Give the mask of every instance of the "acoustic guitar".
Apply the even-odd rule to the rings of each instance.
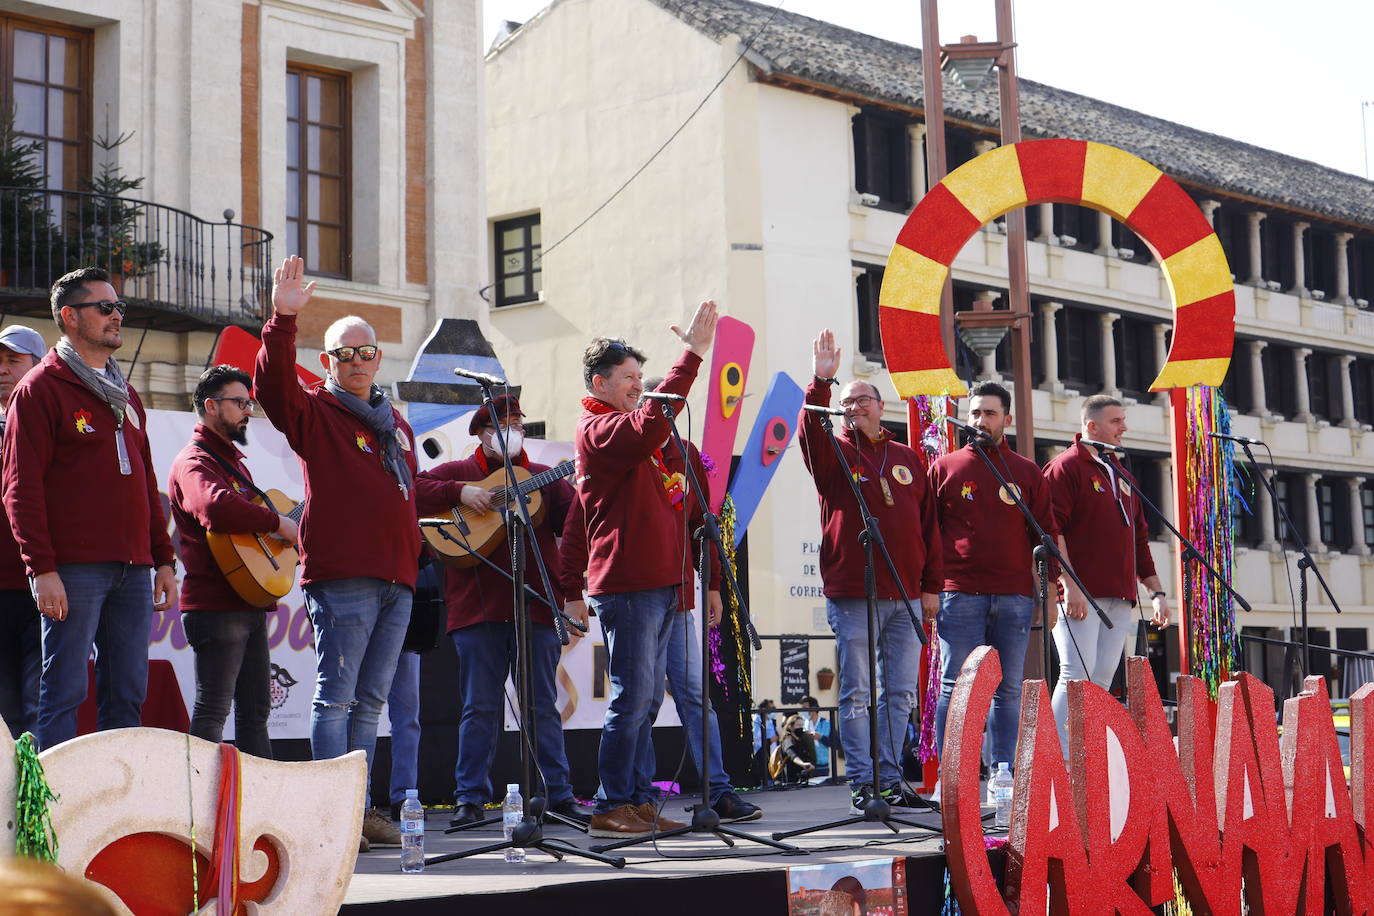
[[[229,534],[207,530],[208,546],[221,571],[235,591],[243,600],[255,607],[269,608],[290,592],[294,585],[300,557],[297,547],[275,534]],[[266,490],[271,508],[299,524],[304,508],[304,501],[297,503],[279,490]],[[262,499],[255,495],[250,498],[255,504],[262,505]]]
[[[506,471],[502,468],[471,484],[487,490],[492,499],[492,509],[484,512],[461,504],[443,515],[420,519],[421,530],[426,541],[442,561],[456,567],[465,568],[477,565],[505,540],[506,513],[513,507],[515,497],[506,484]],[[575,465],[570,459],[538,474],[533,474],[520,466],[515,467],[516,489],[525,497],[531,521],[536,524],[543,518],[544,505],[540,488],[575,473]]]

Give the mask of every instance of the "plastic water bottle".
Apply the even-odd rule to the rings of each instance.
[[[999,762],[997,772],[992,782],[996,806],[994,826],[1004,828],[1010,827],[1012,797],[1014,781],[1007,762]]]
[[[518,783],[507,784],[507,793],[503,802],[503,827],[504,837],[507,842],[511,841],[515,828],[521,824],[524,815],[523,802]],[[526,859],[525,850],[519,847],[510,847],[505,850],[505,861],[509,863],[518,864],[524,863]]]
[[[405,873],[418,873],[424,871],[424,810],[418,798],[418,789],[407,789],[405,800],[401,808],[401,870]]]

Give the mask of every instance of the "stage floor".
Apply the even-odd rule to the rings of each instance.
[[[641,845],[614,851],[627,859],[625,868],[615,868],[587,859],[567,857],[560,863],[544,853],[532,852],[524,865],[505,864],[501,853],[490,853],[431,866],[419,875],[399,872],[399,849],[376,850],[359,856],[342,912],[384,912],[379,904],[473,895],[492,895],[491,900],[464,900],[476,912],[499,910],[508,914],[524,908],[514,905],[521,894],[548,886],[647,878],[677,879],[785,869],[789,866],[880,857],[943,856],[938,813],[900,808],[893,813],[905,819],[932,826],[935,832],[904,827],[896,835],[882,825],[862,823],[785,840],[808,854],[785,853],[742,839],[731,849],[710,834],[690,834]],[[768,838],[773,833],[840,819],[849,815],[848,788],[840,786],[816,786],[782,791],[753,791],[743,796],[763,809],[763,818],[731,827]],[[445,836],[449,811],[433,811],[427,819],[426,856],[439,855],[497,842],[502,838],[499,824]],[[570,828],[558,824],[545,829],[546,835],[582,847],[610,840],[592,839]],[[670,800],[663,814],[675,820],[690,820],[683,810],[691,798]]]

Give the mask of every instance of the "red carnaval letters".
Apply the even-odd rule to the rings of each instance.
[[[964,912],[988,916],[1046,912],[1068,916],[1148,916],[1151,907],[1174,900],[1174,873],[1184,896],[1197,916],[1311,916],[1331,912],[1346,916],[1374,916],[1374,841],[1366,832],[1374,816],[1374,728],[1374,684],[1363,686],[1351,699],[1351,776],[1348,790],[1324,678],[1309,677],[1302,694],[1284,702],[1280,738],[1272,689],[1245,672],[1223,685],[1214,703],[1198,678],[1179,677],[1178,737],[1176,745],[1147,660],[1133,656],[1127,663],[1128,706],[1088,681],[1070,683],[1069,766],[1063,760],[1044,681],[1028,680],[1024,686],[1004,893],[999,891],[985,852],[980,814],[979,757],[990,701],[1002,674],[996,649],[979,647],[966,660],[952,696],[941,764],[946,849],[953,888]]]

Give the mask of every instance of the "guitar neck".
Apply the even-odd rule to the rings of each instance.
[[[570,476],[575,468],[572,462],[565,461],[554,467],[548,469],[517,484],[516,491],[522,496],[541,488],[563,477]],[[509,501],[508,488],[504,485],[493,488],[490,492],[494,501],[502,502]]]

